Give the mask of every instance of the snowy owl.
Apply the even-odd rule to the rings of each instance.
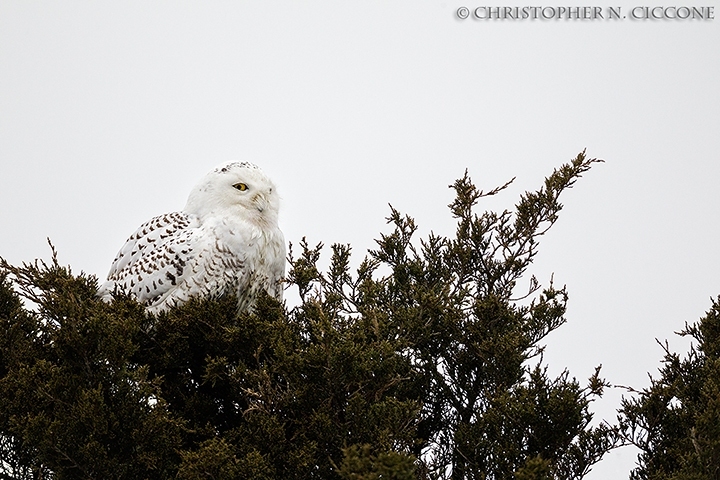
[[[233,162],[219,166],[209,173],[193,188],[183,211],[158,216],[141,225],[120,250],[112,265],[107,280],[98,290],[98,296],[109,302],[115,289],[126,293],[147,306],[149,312],[156,313],[184,303],[192,296],[209,296],[234,291],[238,296],[240,310],[250,310],[260,289],[264,289],[278,300],[282,298],[282,279],[285,267],[285,248],[284,237],[278,226],[279,197],[273,183],[257,166],[246,162]]]

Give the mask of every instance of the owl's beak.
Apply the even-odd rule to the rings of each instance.
[[[263,195],[259,194],[257,194],[253,199],[254,204],[255,204],[258,211],[262,213],[265,209],[267,206],[267,201]]]

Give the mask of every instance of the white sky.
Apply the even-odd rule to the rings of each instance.
[[[687,321],[695,321],[710,307],[710,297],[720,294],[720,259],[718,255],[720,185],[720,21],[555,20],[487,21],[457,19],[456,8],[489,5],[480,3],[428,1],[56,1],[0,0],[0,255],[14,263],[49,257],[48,236],[58,249],[60,262],[104,278],[119,247],[139,224],[158,214],[181,209],[194,182],[218,163],[234,159],[256,162],[274,179],[282,195],[281,225],[289,242],[352,243],[359,257],[386,228],[387,203],[416,218],[422,232],[453,233],[448,185],[467,168],[479,187],[488,190],[517,175],[512,188],[480,207],[510,209],[523,191],[537,188],[551,171],[586,147],[588,155],[605,159],[564,195],[560,220],[545,238],[532,271],[546,284],[553,272],[556,284],[567,284],[570,295],[568,323],[550,337],[545,358],[554,374],[568,367],[574,376],[585,380],[601,362],[605,377],[614,384],[646,387],[648,372],[655,373],[663,352],[653,339],[667,339],[682,352],[688,344],[672,335]],[[609,455],[588,478],[626,478],[637,453],[628,447]],[[599,417],[614,419],[621,391],[612,392],[596,406]],[[617,1],[583,5],[607,6],[674,5],[666,2],[636,3]]]

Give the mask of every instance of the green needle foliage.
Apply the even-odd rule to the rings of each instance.
[[[251,314],[237,314],[232,296],[194,301],[156,316],[146,314],[142,306],[121,295],[108,305],[96,299],[97,280],[59,265],[54,250],[52,262],[12,266],[3,261],[0,284],[0,478],[13,479],[395,479],[581,479],[620,440],[616,428],[592,421],[589,405],[606,387],[597,370],[584,387],[566,372],[552,379],[542,363],[543,338],[565,322],[567,291],[528,278],[529,291],[515,299],[519,283],[536,254],[539,238],[554,224],[562,207],[558,197],[598,160],[586,158],[584,152],[549,175],[541,189],[523,195],[513,211],[474,213],[481,198],[501,192],[509,183],[484,194],[474,186],[467,174],[452,185],[457,195],[449,209],[458,222],[454,238],[431,235],[415,243],[415,221],[393,209],[388,220],[392,228],[354,271],[350,271],[351,247],[333,244],[330,265],[325,273],[317,267],[323,245],[310,246],[303,240],[296,258],[290,253],[289,288],[298,288],[301,304],[290,309],[265,295]]]
[[[660,379],[651,379],[650,387],[639,392],[633,398],[623,399],[620,420],[624,435],[628,442],[640,447],[639,466],[630,474],[633,480],[649,479],[658,480],[714,480],[720,478],[720,297],[718,297],[704,318],[691,325],[686,325],[679,335],[692,337],[694,342],[684,359],[669,350],[667,344],[663,345],[665,352]]]

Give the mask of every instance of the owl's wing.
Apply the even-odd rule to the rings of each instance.
[[[156,217],[141,225],[135,233],[126,241],[114,261],[108,276],[108,281],[100,287],[98,295],[108,301],[116,287],[133,296],[140,302],[153,304],[155,299],[161,298],[176,287],[185,270],[186,264],[194,258],[197,249],[199,220],[194,216],[180,211]]]

